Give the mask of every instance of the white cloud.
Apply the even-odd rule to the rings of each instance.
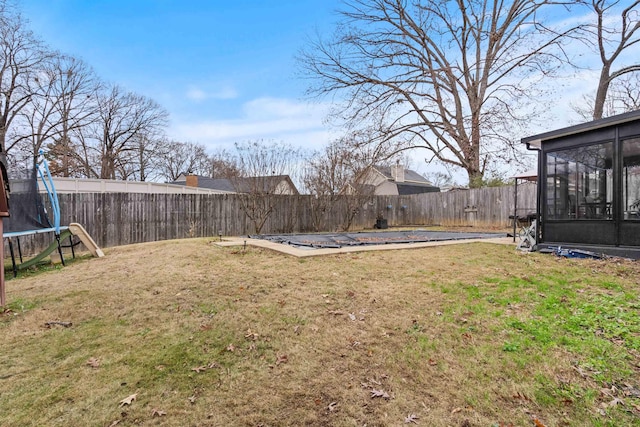
[[[190,86],[185,94],[188,99],[199,102],[209,99],[228,100],[237,98],[238,94],[236,90],[231,86],[225,86],[211,90],[207,90],[200,87],[194,86]]]
[[[236,142],[260,139],[268,139],[281,140],[296,146],[312,149],[318,149],[330,141],[333,137],[327,125],[323,121],[329,106],[325,104],[311,104],[283,98],[257,98],[242,105],[241,116],[233,119],[184,121],[174,126],[171,132],[176,139],[201,143],[212,149],[229,146]]]
[[[188,90],[186,94],[187,98],[193,100],[197,101],[201,101],[207,98],[207,94],[202,90],[198,88],[193,87]]]
[[[243,106],[243,109],[248,118],[257,119],[263,118],[267,119],[279,117],[301,117],[308,116],[314,107],[307,104],[289,99],[266,97],[250,101]]]

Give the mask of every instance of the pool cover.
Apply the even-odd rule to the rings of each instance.
[[[427,242],[470,239],[481,239],[506,237],[505,233],[458,232],[446,231],[428,231],[419,230],[401,231],[371,232],[343,233],[315,234],[292,234],[270,235],[251,235],[250,238],[267,240],[303,248],[339,248],[353,246]]]

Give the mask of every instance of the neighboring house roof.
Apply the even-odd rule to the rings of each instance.
[[[418,173],[410,169],[404,168],[404,182],[410,181],[408,182],[427,184],[432,186],[431,182]],[[373,169],[380,173],[389,180],[396,181],[392,174],[391,167],[387,166],[383,166],[373,165]]]
[[[204,176],[196,175],[198,188],[205,188],[231,192],[244,193],[249,193],[255,191],[259,191],[278,194],[300,194],[288,175],[280,175],[256,177],[240,177],[228,179],[226,178],[212,178]],[[174,184],[186,185],[188,179],[183,173]]]
[[[431,192],[439,192],[440,188],[432,185],[432,183],[420,174],[410,169],[403,168],[399,165],[390,167],[375,165],[371,169],[375,172],[368,181],[376,187],[375,194],[380,195],[388,195],[392,194],[403,195],[421,194]]]
[[[236,193],[236,190],[230,180],[225,178],[218,178],[216,179],[203,176],[197,176],[197,188],[204,188],[217,190]],[[187,185],[185,177],[181,176],[175,181],[171,184],[183,185]]]
[[[431,192],[439,192],[440,189],[430,184],[414,183],[406,182],[404,183],[396,183],[398,190],[398,195],[406,195],[419,194]]]

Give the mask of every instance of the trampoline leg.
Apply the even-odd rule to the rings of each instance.
[[[72,258],[75,259],[75,253],[72,235],[70,235],[69,238],[69,243],[71,250],[72,254]]]
[[[60,256],[61,262],[63,266],[66,266],[64,258],[59,234],[56,234],[56,239],[58,248],[58,252]]]
[[[17,243],[18,251],[20,262],[21,264],[23,261],[23,256],[21,250],[20,238],[18,237],[16,237]]]
[[[17,276],[17,268],[16,264],[15,255],[11,238],[8,238],[8,242],[12,264],[13,277],[16,278]]]

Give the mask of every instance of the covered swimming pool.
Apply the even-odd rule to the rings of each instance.
[[[420,229],[415,230],[368,232],[315,233],[307,234],[290,234],[250,235],[251,239],[260,239],[306,249],[332,249],[361,246],[393,244],[408,244],[413,243],[479,239],[493,239],[507,236],[506,233],[472,232],[442,231],[435,231]]]

